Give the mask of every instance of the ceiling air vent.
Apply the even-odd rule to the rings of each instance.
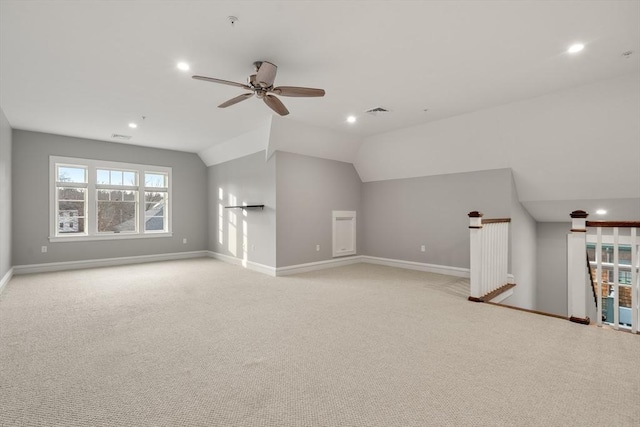
[[[388,113],[389,111],[389,110],[382,107],[376,107],[365,111],[365,113],[370,114],[376,116],[380,114]]]
[[[112,134],[111,138],[118,140],[125,141],[129,141],[132,137],[132,136],[120,134]]]

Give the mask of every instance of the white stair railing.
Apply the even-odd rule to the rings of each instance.
[[[509,239],[509,218],[497,219],[482,219],[483,214],[477,211],[468,213],[470,220],[470,292],[469,301],[485,301],[487,296],[508,284],[508,261]]]
[[[571,233],[568,237],[568,298],[570,320],[588,324],[590,320],[587,315],[588,296],[584,256],[589,244],[595,245],[594,261],[590,261],[591,268],[595,268],[594,284],[596,295],[596,324],[602,327],[605,305],[607,310],[607,322],[615,329],[630,327],[633,333],[638,333],[640,322],[640,276],[638,271],[640,267],[640,221],[587,221],[588,214],[583,211],[575,211],[571,213],[572,221]],[[608,260],[603,260],[603,250],[605,246],[610,250]],[[623,262],[620,257],[621,248],[630,255]],[[621,296],[625,296],[623,305],[621,305]],[[609,304],[604,304],[603,294]],[[595,230],[595,234],[587,233]]]

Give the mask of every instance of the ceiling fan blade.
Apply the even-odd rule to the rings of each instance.
[[[245,100],[248,99],[253,96],[253,93],[246,93],[233,98],[223,103],[218,106],[220,108],[225,108]]]
[[[321,97],[325,95],[325,91],[322,89],[299,87],[284,86],[280,86],[273,89],[272,92],[278,95],[284,96],[295,97]]]
[[[282,102],[276,97],[270,94],[266,94],[263,99],[266,104],[273,110],[281,116],[285,116],[289,114],[289,112]]]
[[[274,83],[277,71],[277,66],[269,62],[262,61],[258,69],[256,76],[256,81],[263,87],[271,87]]]
[[[217,83],[233,86],[239,87],[243,88],[247,90],[253,90],[250,86],[243,84],[235,82],[220,79],[208,77],[193,75],[195,76],[192,76],[193,79],[205,81]]]

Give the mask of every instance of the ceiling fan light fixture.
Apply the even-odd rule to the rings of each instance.
[[[177,64],[177,68],[183,71],[187,71],[190,70],[190,67],[188,63],[184,62],[178,62]]]
[[[357,119],[355,116],[351,115],[347,117],[346,120],[349,123],[354,123],[358,120]]]
[[[138,125],[136,123],[132,122],[128,124],[129,128],[130,128],[134,129],[138,127]]]

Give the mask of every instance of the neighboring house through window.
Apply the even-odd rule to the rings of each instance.
[[[74,158],[50,156],[51,180],[51,197],[50,241],[95,240],[121,238],[157,237],[171,236],[171,167],[166,167]]]

